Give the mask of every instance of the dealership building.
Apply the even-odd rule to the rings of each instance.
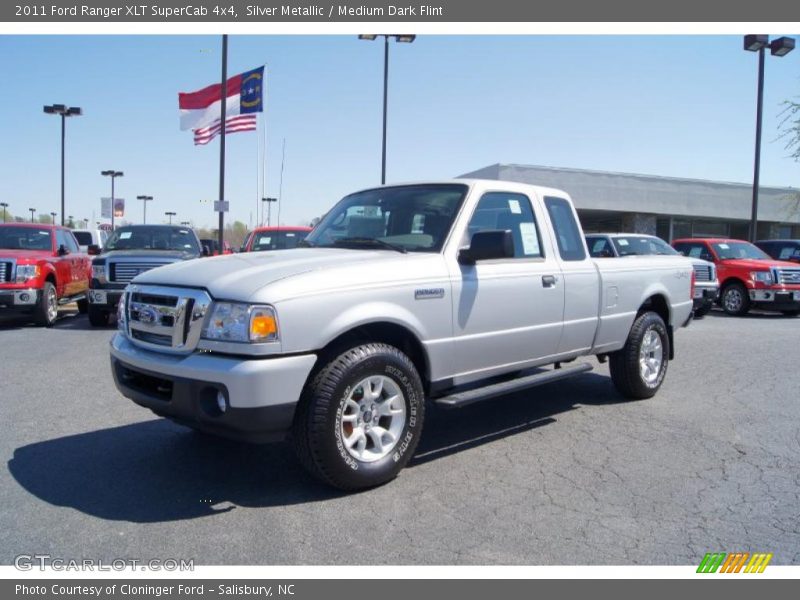
[[[752,197],[752,185],[748,184],[577,169],[509,164],[496,164],[465,174],[461,177],[513,181],[563,189],[572,196],[585,232],[629,232],[654,234],[668,241],[685,237],[725,237],[748,239]],[[758,238],[800,238],[800,190],[794,188],[760,187],[758,217]]]

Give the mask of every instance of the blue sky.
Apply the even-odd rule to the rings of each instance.
[[[744,182],[752,181],[757,55],[742,50],[740,36],[466,36],[426,35],[409,44],[391,44],[387,182],[450,177],[498,162],[582,168]],[[124,170],[125,177],[117,181],[117,194],[128,201],[126,218],[140,223],[143,209],[135,197],[144,193],[156,197],[148,206],[148,222],[163,220],[168,209],[201,227],[217,222],[211,206],[218,189],[218,142],[194,148],[191,133],[178,130],[177,94],[219,81],[220,36],[0,36],[0,66],[7,82],[0,97],[0,130],[3,142],[0,164],[0,196],[14,214],[59,211],[59,119],[41,113],[43,104],[62,103],[83,107],[85,115],[67,121],[67,213],[79,218],[99,216],[99,197],[109,195],[110,181],[99,174],[102,169]],[[266,196],[278,196],[282,140],[287,140],[280,221],[295,225],[322,214],[345,193],[380,183],[383,42],[359,41],[356,36],[230,36],[229,74],[268,64]],[[800,50],[780,59],[767,55],[762,160],[762,184],[800,187],[800,165],[790,159],[782,141],[776,141],[782,100],[800,97],[800,54]],[[258,150],[261,134],[242,133],[229,136],[226,195],[231,204],[230,218],[253,223],[260,191]]]

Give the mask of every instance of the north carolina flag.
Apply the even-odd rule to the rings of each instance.
[[[233,76],[226,81],[226,122],[234,116],[263,112],[263,88],[264,66]],[[179,93],[180,129],[185,130],[207,128],[220,120],[221,112],[221,84],[214,84],[200,90],[188,93]]]

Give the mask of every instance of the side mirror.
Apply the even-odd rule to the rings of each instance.
[[[64,244],[60,245],[57,251],[58,256],[64,256],[68,254],[69,254],[69,252],[66,247]]]
[[[99,255],[101,252],[100,246],[96,244],[90,244],[87,248],[87,254],[93,256]]]
[[[473,264],[478,261],[495,259],[510,258],[514,256],[514,244],[512,234],[510,230],[486,230],[477,232],[472,235],[471,242],[469,247],[460,249],[458,256],[459,263],[464,264]]]
[[[242,245],[239,249],[239,253],[243,253],[246,252],[246,246]]]

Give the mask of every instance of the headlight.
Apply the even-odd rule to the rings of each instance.
[[[219,302],[214,304],[203,331],[202,338],[213,340],[235,342],[273,342],[279,339],[276,313],[272,307],[260,305],[252,305],[224,302]]]
[[[755,271],[750,274],[753,281],[763,283],[768,285],[773,283],[772,275],[770,271]]]
[[[30,279],[35,278],[38,274],[38,265],[17,265],[16,270],[16,282],[23,283]]]
[[[92,265],[92,278],[99,279],[103,279],[105,276],[105,265]]]
[[[126,313],[126,293],[123,293],[120,298],[118,303],[117,310],[117,322],[118,330],[124,334],[128,333],[127,332],[126,319],[125,317]]]

